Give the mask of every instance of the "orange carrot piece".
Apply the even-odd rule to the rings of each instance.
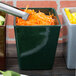
[[[35,11],[36,10],[26,9],[23,11],[26,12],[30,14],[27,20],[23,20],[22,18],[16,17],[16,25],[22,26],[22,25],[26,26],[31,25],[29,26],[36,25],[55,25],[55,19],[51,18],[55,15],[51,14],[53,15],[46,15],[42,12],[39,11],[37,14]]]

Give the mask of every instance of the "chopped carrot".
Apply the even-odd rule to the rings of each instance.
[[[22,18],[16,17],[16,25],[21,26],[26,26],[31,25],[29,26],[36,25],[55,25],[55,19],[53,19],[53,15],[54,17],[53,13],[51,16],[49,12],[49,15],[47,15],[44,13],[39,11],[38,13],[36,12],[34,11],[36,10],[27,9],[26,7],[26,9],[22,11],[29,13],[29,16],[27,20],[23,20]]]

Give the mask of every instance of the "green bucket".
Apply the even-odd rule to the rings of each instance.
[[[51,69],[53,65],[56,51],[57,44],[59,35],[60,27],[61,25],[59,19],[55,10],[56,9],[50,8],[30,8],[33,9],[36,11],[40,10],[41,11],[45,13],[45,14],[49,14],[50,11],[57,17],[58,25],[48,26],[50,25],[44,26],[16,26],[16,20],[14,20],[14,25],[15,33],[16,43],[18,58],[19,65],[20,69],[25,70],[36,70],[40,69],[38,70],[47,69]]]

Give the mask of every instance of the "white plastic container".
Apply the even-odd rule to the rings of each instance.
[[[65,26],[66,28],[65,30],[64,28],[63,34],[66,30],[67,32],[66,41],[67,42],[63,43],[65,47],[64,49],[63,47],[64,55],[66,60],[67,68],[70,69],[76,69],[76,24],[71,24],[67,17],[65,10],[64,11],[65,8],[62,9],[63,22],[63,26],[61,27]],[[74,8],[69,8],[71,13],[74,12],[76,12],[76,7],[72,7]]]

